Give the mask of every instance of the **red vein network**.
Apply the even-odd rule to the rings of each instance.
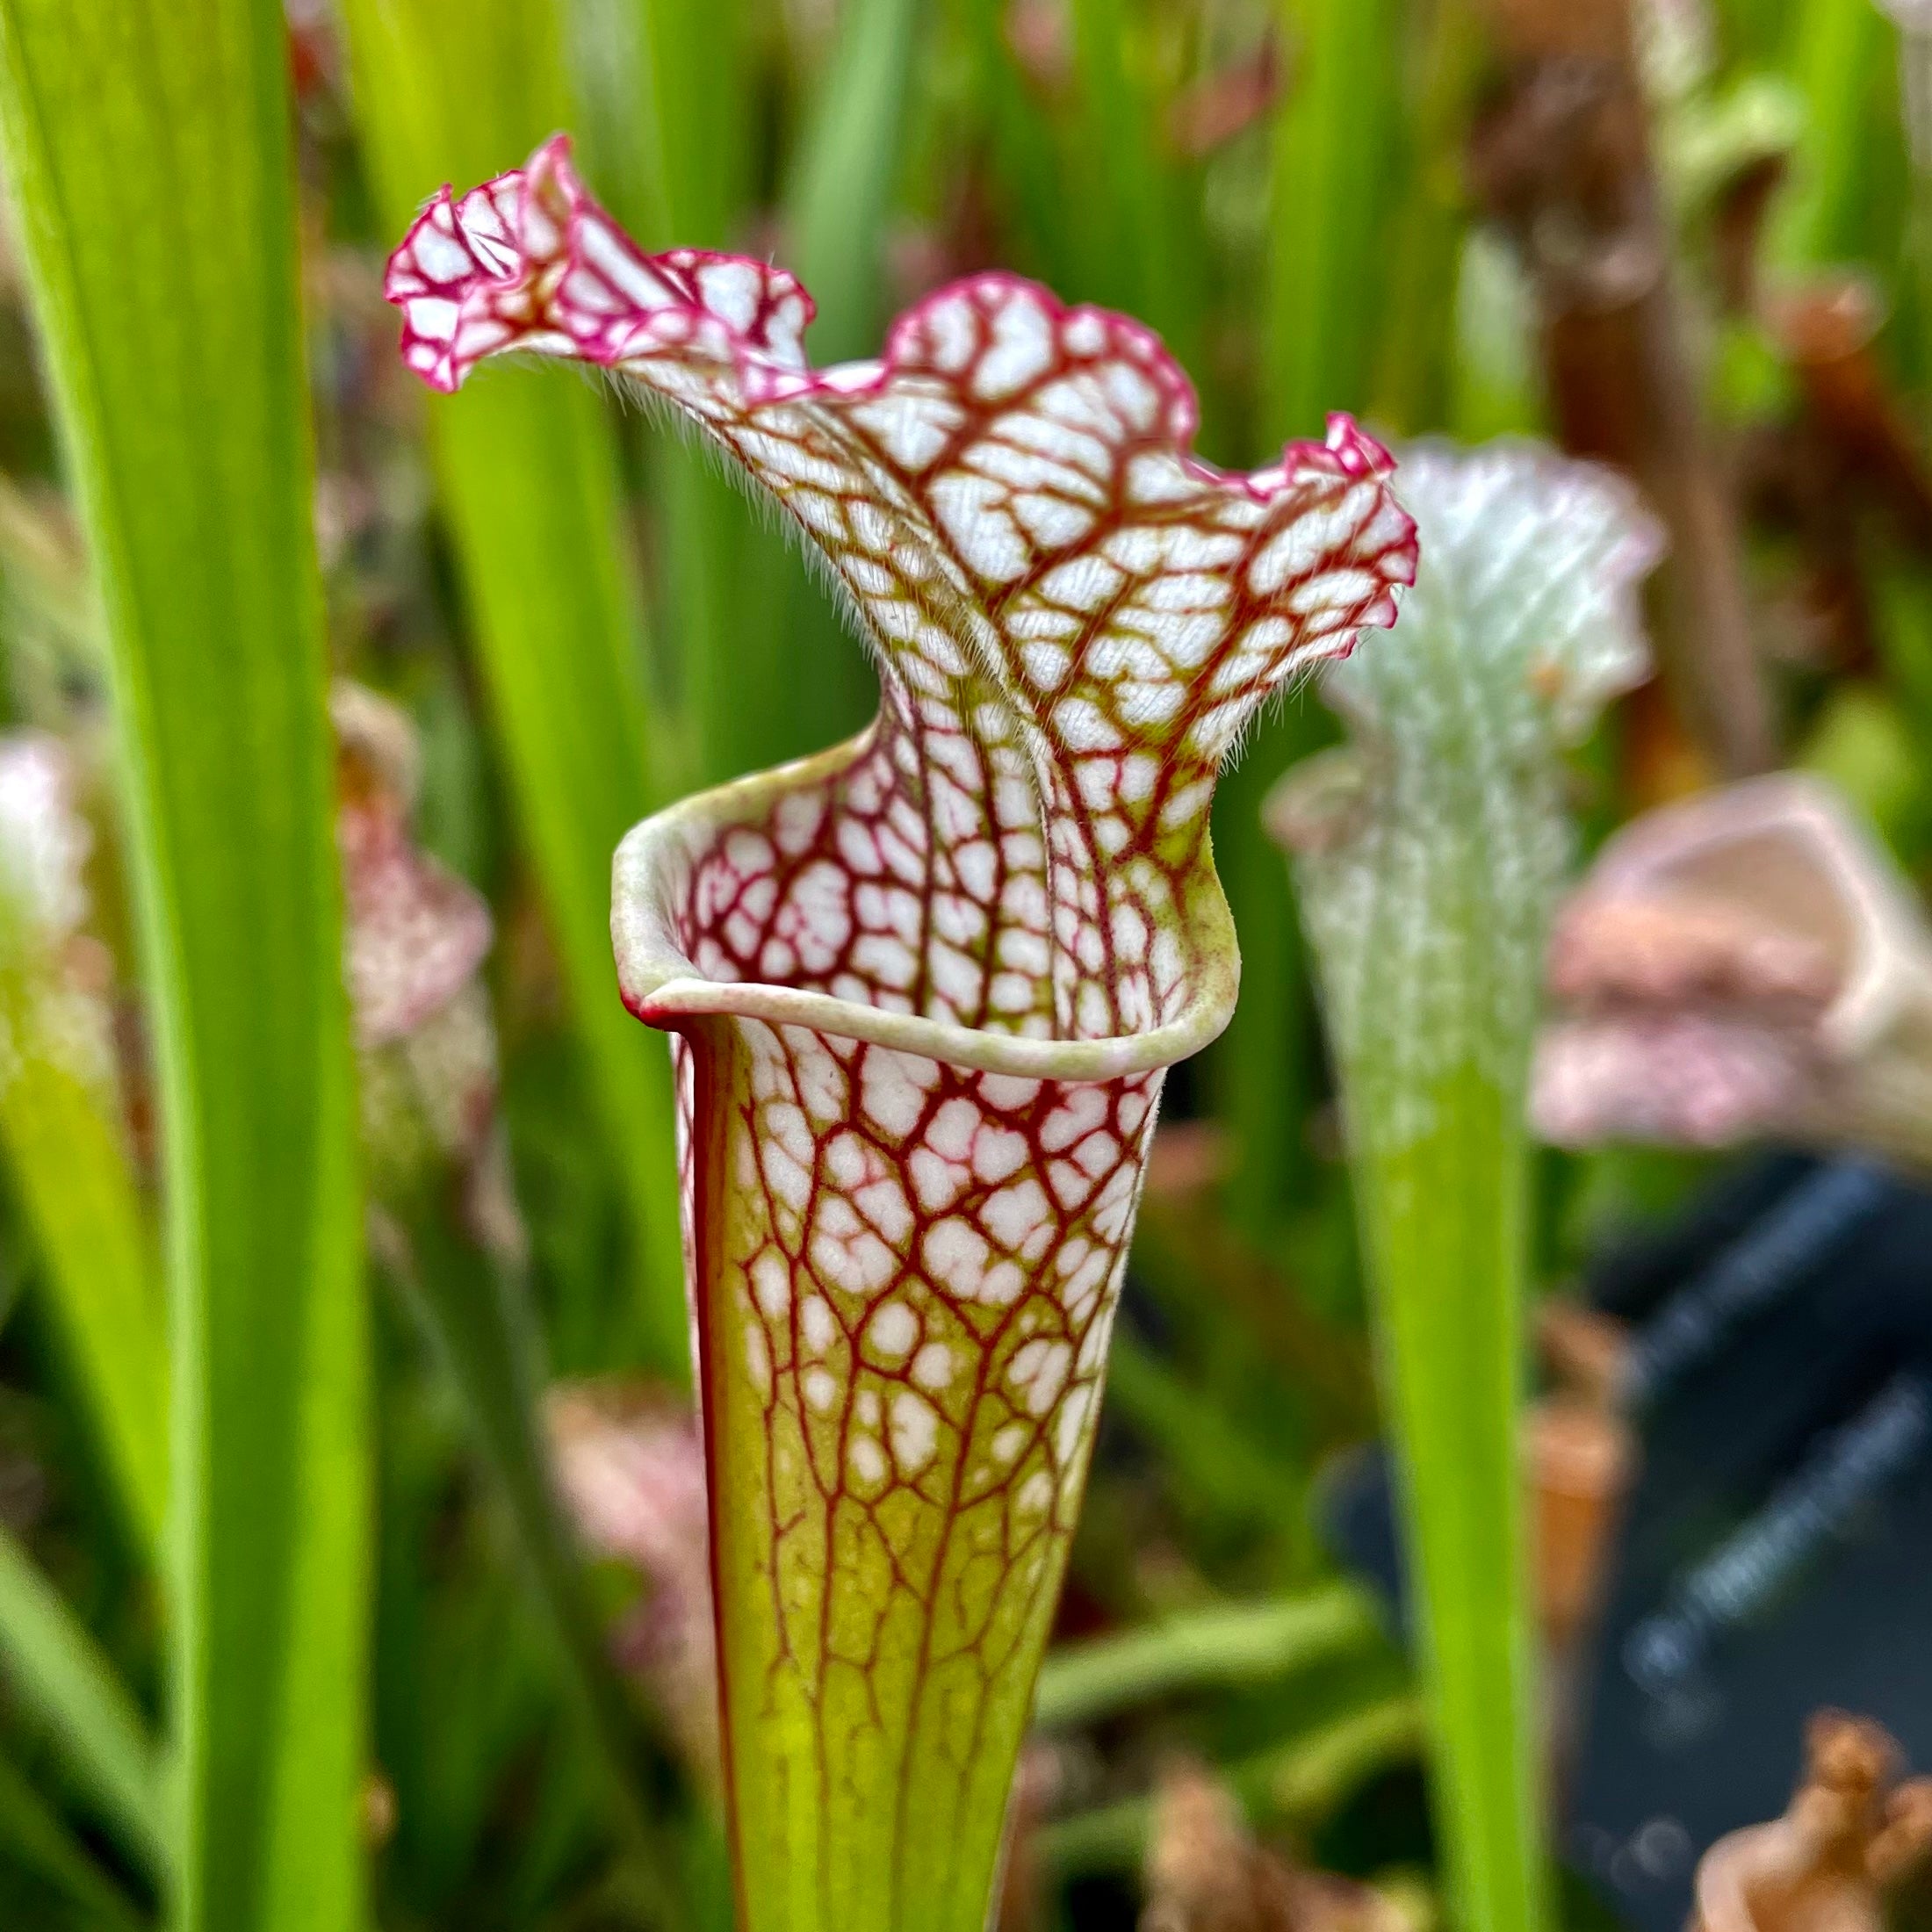
[[[633,832],[619,853],[614,924],[625,997],[638,1016],[676,1034],[688,1244],[705,1411],[733,1813],[750,1924],[979,1927],[1010,1779],[1092,1445],[1110,1324],[1165,1066],[1211,1040],[1232,1008],[1237,960],[1206,834],[1217,766],[1271,691],[1395,616],[1394,588],[1414,579],[1414,528],[1388,490],[1389,457],[1345,419],[1252,475],[1222,474],[1190,453],[1196,409],[1188,381],[1147,329],[1001,274],[943,289],[897,321],[882,359],[813,371],[802,350],[811,299],[785,270],[724,255],[642,255],[586,194],[559,139],[518,172],[426,209],[390,264],[408,365],[444,390],[487,355],[533,350],[609,368],[674,407],[746,469],[823,557],[878,662],[880,716],[851,746],[680,805]]]

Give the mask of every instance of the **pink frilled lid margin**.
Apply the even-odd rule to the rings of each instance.
[[[1394,459],[1344,416],[1255,472],[1227,473],[1193,454],[1199,411],[1191,383],[1147,328],[1002,272],[940,289],[897,319],[879,359],[813,370],[804,351],[812,300],[789,272],[758,260],[696,250],[641,252],[586,192],[559,136],[519,170],[428,205],[391,260],[385,292],[404,314],[403,358],[432,388],[453,392],[483,358],[518,351],[582,362],[635,381],[724,447],[822,554],[880,663],[882,716],[854,745],[688,801],[635,830],[618,854],[614,928],[626,1002],[654,1025],[722,1012],[799,1024],[1000,1071],[1091,1079],[1168,1063],[1213,1038],[1232,1008],[1238,961],[1206,836],[1216,770],[1266,698],[1321,660],[1347,655],[1364,629],[1390,624],[1417,566],[1415,528],[1388,487]],[[904,942],[924,955],[905,978],[804,970],[766,919],[739,944],[696,910],[733,834],[752,869],[787,867],[774,815],[800,796],[823,808],[790,872],[847,842],[853,816],[900,827],[928,908],[952,896],[990,938],[977,976],[950,965],[931,929]],[[991,968],[991,948],[1016,927],[1038,937],[1028,991]]]

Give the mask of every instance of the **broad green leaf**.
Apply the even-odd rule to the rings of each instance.
[[[1395,632],[1330,673],[1324,687],[1354,740],[1290,774],[1269,802],[1270,826],[1291,850],[1342,1087],[1358,1212],[1374,1296],[1387,1406],[1396,1447],[1433,1757],[1435,1809],[1460,1921],[1491,1932],[1528,1932],[1547,1921],[1520,1442],[1528,1202],[1525,1088],[1548,916],[1570,847],[1559,753],[1581,737],[1602,704],[1646,673],[1635,588],[1657,557],[1660,539],[1624,486],[1604,473],[1508,444],[1467,455],[1431,447],[1409,452],[1401,469],[1403,501],[1417,520],[1423,564]]]
[[[174,1379],[169,1500],[176,1889],[172,1917],[183,1932],[345,1928],[358,1919],[364,1503],[361,1448],[362,1310],[350,1090],[297,283],[284,24],[271,0],[4,1],[0,5],[0,129],[54,393],[105,610],[158,1075],[165,1169]]]
[[[10,1531],[0,1526],[0,1675],[21,1705],[34,1713],[54,1739],[71,1771],[125,1842],[158,1874],[166,1870],[170,1854],[163,1808],[161,1769],[140,1714],[108,1661]]]
[[[617,839],[654,802],[638,597],[624,557],[615,439],[594,392],[508,371],[428,417],[437,479],[463,572],[464,589],[525,838],[547,901],[603,1137],[626,1192],[637,1273],[631,1355],[680,1380],[688,1376],[668,1056],[624,1014],[611,972],[609,930],[609,863]],[[420,203],[444,182],[484,177],[514,163],[570,116],[562,22],[551,0],[349,0],[346,9],[361,129],[386,223],[399,234]]]

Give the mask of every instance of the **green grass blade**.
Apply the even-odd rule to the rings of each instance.
[[[344,1928],[358,1918],[364,1485],[358,1445],[361,1306],[351,1105],[297,279],[284,18],[271,0],[6,0],[0,6],[0,126],[53,383],[107,619],[157,1057],[167,1179],[175,1388],[170,1464],[177,1888],[173,1917],[184,1932]]]
[[[797,273],[818,305],[807,346],[815,364],[876,355],[884,324],[883,239],[904,158],[911,91],[925,11],[913,0],[845,0],[833,51],[805,114],[804,133],[785,172],[782,260]],[[832,746],[863,728],[876,710],[876,684],[862,648],[795,550],[768,529],[750,531],[721,602],[731,613],[717,624],[719,648],[703,660],[685,659],[693,714],[703,739],[707,775],[734,776]],[[743,693],[755,690],[761,702],[743,703]],[[674,500],[670,527],[679,529]]]
[[[1143,1438],[1159,1454],[1165,1480],[1195,1507],[1228,1524],[1279,1523],[1294,1516],[1302,1499],[1294,1479],[1250,1440],[1206,1393],[1190,1387],[1161,1356],[1124,1326],[1116,1329],[1110,1345],[1108,1391],[1110,1411]]]
[[[1305,692],[1282,699],[1280,712],[1258,719],[1238,761],[1224,773],[1215,799],[1214,836],[1216,868],[1240,934],[1244,995],[1208,1063],[1217,1109],[1229,1131],[1230,1170],[1222,1197],[1229,1220],[1244,1238],[1264,1252],[1274,1252],[1317,1183],[1315,1160],[1307,1135],[1308,1115],[1316,1097],[1316,1062],[1307,955],[1292,902],[1281,890],[1280,856],[1260,829],[1261,802],[1289,767],[1332,739],[1334,723]]]
[[[0,1757],[0,1914],[22,1913],[6,1922],[30,1923],[39,1931],[132,1932],[145,1922],[119,1888],[95,1863],[76,1836],[12,1765]]]
[[[1412,6],[1403,15],[1416,46],[1412,109],[1398,114],[1399,199],[1388,220],[1387,319],[1376,350],[1371,417],[1378,427],[1407,436],[1441,428],[1447,421],[1452,395],[1459,269],[1467,228],[1467,150],[1483,47],[1474,0],[1434,0],[1423,28]]]
[[[1128,47],[1133,26],[1126,0],[1073,0],[1071,18],[1078,125],[1074,135],[1083,186],[1091,197],[1085,219],[1075,231],[1083,244],[1083,295],[1152,321],[1147,305],[1163,282],[1161,202],[1145,108],[1128,68]]]
[[[1384,204],[1402,135],[1398,62],[1389,56],[1402,25],[1401,0],[1289,0],[1282,19],[1294,81],[1275,130],[1263,374],[1265,449],[1294,436],[1321,436],[1330,410],[1363,408],[1369,402],[1382,314],[1378,211]],[[1216,795],[1215,861],[1242,939],[1244,994],[1211,1063],[1219,1104],[1229,1122],[1236,1164],[1225,1195],[1229,1215],[1249,1240],[1272,1249],[1313,1186],[1313,1164],[1303,1128],[1316,1085],[1307,962],[1292,907],[1280,890],[1280,858],[1260,830],[1259,804],[1284,770],[1331,739],[1333,724],[1307,696],[1294,693],[1261,721]]]
[[[71,1770],[128,1844],[157,1872],[166,1868],[169,1854],[158,1763],[139,1712],[105,1656],[10,1532],[0,1526],[0,1670],[21,1705],[33,1712],[56,1741]]]
[[[572,0],[576,91],[584,112],[586,159],[597,173],[605,204],[641,242],[655,250],[677,246],[726,247],[742,218],[750,191],[752,77],[747,70],[744,0],[720,0],[700,10],[674,0]]]
[[[630,1209],[638,1281],[630,1354],[671,1376],[688,1376],[669,1067],[664,1046],[627,1016],[618,998],[609,939],[609,863],[616,841],[657,798],[649,755],[638,601],[623,552],[616,442],[594,391],[504,370],[464,395],[429,402],[426,411],[436,467],[524,836],[545,893],[585,1056],[585,1074]],[[421,200],[447,180],[464,188],[515,165],[569,117],[561,21],[548,0],[350,0],[346,9],[363,134],[386,227],[398,241]]]
[[[1057,191],[1078,196],[1078,213],[1063,234],[1072,245],[1066,295],[1120,309],[1153,328],[1184,368],[1204,372],[1203,333],[1206,272],[1197,194],[1190,221],[1179,194],[1180,178],[1162,139],[1159,103],[1143,60],[1143,40],[1151,24],[1132,0],[1074,0],[1070,17],[1075,101]]]
[[[652,1815],[653,1779],[627,1690],[616,1676],[580,1559],[551,1481],[548,1456],[539,1432],[541,1343],[537,1318],[518,1276],[456,1240],[436,1203],[409,1215],[407,1223],[415,1264],[406,1285],[461,1398],[474,1440],[511,1519],[525,1571],[562,1668],[567,1702],[600,1766],[619,1835],[643,1871],[670,1889],[674,1877],[669,1837]]]
[[[1895,205],[1897,197],[1875,192],[1880,150],[1899,146],[1882,134],[1898,125],[1897,31],[1874,0],[1799,0],[1786,14],[1784,58],[1787,71],[1804,99],[1807,123],[1796,161],[1793,184],[1770,225],[1771,257],[1782,265],[1837,265],[1871,245],[1874,223],[1884,219],[1881,205]]]
[[[1381,1630],[1373,1606],[1352,1584],[1335,1583],[1297,1596],[1260,1604],[1218,1606],[1179,1616],[1161,1624],[1063,1647],[1048,1654],[1035,1692],[1034,1723],[1046,1730],[1086,1725],[1176,1692],[1273,1679],[1370,1647]]]
[[[143,1207],[120,1133],[100,1093],[50,1055],[28,1051],[0,1081],[0,1139],[40,1253],[54,1324],[137,1547],[150,1564],[159,1567],[167,1481],[167,1395],[166,1315]],[[0,1027],[18,1045],[25,1036],[17,977],[0,970]]]
[[[757,622],[757,605],[746,606],[744,584],[798,573],[777,532],[758,527],[745,500],[696,448],[662,438],[650,452],[649,468],[659,512],[666,624],[676,640],[678,681],[691,737],[690,761],[681,777],[693,788],[723,782],[805,749],[790,739],[790,721],[775,708],[745,702],[748,689],[777,689],[784,648],[797,622]],[[800,586],[802,595],[816,598],[817,591]]]
[[[611,210],[646,248],[728,247],[740,236],[750,189],[752,76],[747,70],[746,25],[739,0],[696,10],[672,0],[575,0],[578,88],[587,119],[586,159]],[[713,784],[787,756],[798,746],[774,739],[770,707],[745,703],[746,689],[765,687],[777,674],[789,626],[748,622],[742,591],[747,568],[782,573],[780,539],[759,525],[742,495],[696,449],[651,427],[644,465],[658,514],[656,635],[664,641],[686,726],[672,790]]]
[[[1294,83],[1277,126],[1272,201],[1265,386],[1270,436],[1319,436],[1330,410],[1365,408],[1374,368],[1387,241],[1379,216],[1392,184],[1402,130],[1400,62],[1390,51],[1402,44],[1406,14],[1402,0],[1288,0],[1283,18]]]
[[[1003,242],[1014,256],[1011,265],[1042,275],[1069,298],[1078,294],[1071,205],[1055,149],[1054,134],[1013,55],[1006,33],[1011,11],[1006,0],[960,0],[962,54],[970,82],[964,93],[975,110],[969,134],[984,150],[987,180]]]
[[[818,313],[807,339],[811,360],[819,365],[878,354],[884,321],[883,241],[904,157],[911,90],[923,11],[917,0],[843,0],[835,46],[806,115],[804,133],[786,177],[783,258],[815,299]],[[771,694],[765,705],[737,707],[741,716],[716,760],[733,775],[828,746],[862,728],[876,709],[876,684],[861,648],[796,551],[767,535],[754,551],[757,597],[739,600],[729,663],[713,667],[701,708],[716,712],[747,685]]]
[[[883,278],[882,241],[903,155],[908,104],[921,11],[916,0],[845,0],[836,48],[815,102],[788,192],[789,263],[817,300],[818,312],[810,340],[812,358],[818,365],[877,353]]]
[[[1419,1741],[1419,1712],[1414,1698],[1398,1695],[1352,1711],[1282,1746],[1227,1767],[1227,1780],[1258,1827],[1288,1827],[1303,1837],[1358,1789],[1394,1765],[1412,1759]],[[1153,1799],[1136,1796],[1045,1825],[1035,1838],[1035,1852],[1042,1866],[1063,1878],[1091,1872],[1132,1870],[1142,1864],[1155,1820]]]

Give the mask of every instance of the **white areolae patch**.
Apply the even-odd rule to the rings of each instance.
[[[1065,1385],[1072,1363],[1072,1352],[1067,1342],[1037,1337],[1023,1344],[1014,1352],[1007,1370],[1007,1380],[1029,1414],[1042,1417],[1053,1408]]]
[[[853,1438],[848,1452],[848,1459],[854,1474],[864,1483],[876,1484],[883,1481],[888,1472],[886,1457],[877,1440],[869,1435],[859,1434]]]
[[[891,1442],[894,1459],[904,1474],[913,1477],[932,1461],[937,1447],[938,1418],[934,1408],[920,1396],[907,1389],[895,1394],[891,1404]]]
[[[801,1330],[807,1348],[815,1354],[824,1354],[830,1347],[837,1330],[837,1321],[830,1304],[822,1296],[813,1295],[805,1301],[800,1310]]]
[[[883,1302],[871,1317],[864,1334],[868,1353],[877,1360],[890,1365],[902,1361],[911,1352],[919,1335],[918,1318],[904,1301],[894,1299]]]
[[[949,1385],[954,1374],[953,1352],[945,1343],[934,1341],[923,1345],[913,1360],[910,1373],[914,1384],[930,1393],[939,1393]]]

